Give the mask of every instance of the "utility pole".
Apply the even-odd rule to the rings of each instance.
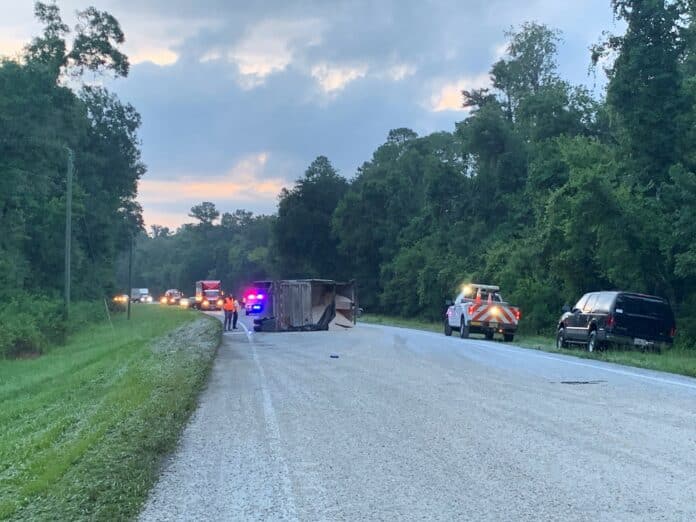
[[[133,246],[134,240],[131,236],[129,243],[129,256],[128,279],[128,285],[127,294],[128,298],[127,307],[127,320],[130,320],[131,316],[132,287],[132,275],[133,253]]]
[[[68,147],[66,147],[67,155],[67,171],[66,194],[66,212],[65,235],[65,271],[64,294],[64,316],[67,321],[69,319],[71,294],[71,249],[72,227],[72,188],[73,180],[74,158],[73,151]]]

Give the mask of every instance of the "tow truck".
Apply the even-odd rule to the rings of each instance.
[[[451,337],[453,331],[458,331],[461,338],[468,338],[471,333],[483,334],[487,340],[492,340],[496,333],[502,334],[504,342],[509,342],[513,341],[521,315],[520,309],[505,302],[500,293],[500,287],[493,285],[471,283],[464,286],[454,301],[446,301],[447,308],[444,319],[444,334]]]

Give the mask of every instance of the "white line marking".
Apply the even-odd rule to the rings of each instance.
[[[279,472],[279,477],[284,499],[283,509],[281,519],[298,520],[297,510],[292,490],[292,484],[290,478],[290,472],[287,464],[281,453],[281,437],[276,415],[275,411],[267,385],[265,373],[261,365],[251,334],[242,321],[241,323],[247,335],[251,349],[253,359],[260,377],[260,383],[263,400],[263,407],[266,424],[267,439],[270,451],[270,457],[277,465]]]
[[[559,354],[555,356],[541,354],[532,349],[527,349],[515,346],[519,350],[525,350],[525,352],[520,352],[499,346],[489,342],[485,346],[481,346],[482,342],[476,342],[473,339],[468,345],[483,351],[495,350],[504,355],[521,355],[551,360],[570,365],[592,368],[598,370],[625,376],[657,382],[664,384],[679,386],[696,390],[696,384],[675,379],[664,378],[613,368],[605,367],[604,364],[619,364],[617,363],[605,363],[602,361],[598,361],[594,364],[586,363],[566,359],[574,356]],[[362,323],[364,326],[377,328],[381,327],[396,328],[404,329],[413,332],[430,337],[439,336],[436,333],[402,327]],[[657,371],[655,370],[645,370],[648,371]]]

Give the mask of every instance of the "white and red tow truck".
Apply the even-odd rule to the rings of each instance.
[[[486,339],[492,339],[496,333],[502,334],[504,342],[511,342],[514,338],[521,315],[520,309],[505,302],[500,293],[499,286],[470,283],[464,286],[454,301],[446,301],[447,308],[444,320],[444,334],[450,336],[453,331],[458,331],[461,338],[467,338],[472,333],[484,334]]]

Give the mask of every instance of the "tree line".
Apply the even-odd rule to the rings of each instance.
[[[154,237],[142,237],[138,248],[144,262],[138,273],[143,283],[165,279],[182,287],[203,276],[227,277],[230,285],[260,277],[305,277],[356,278],[365,310],[411,317],[441,318],[443,299],[453,294],[464,281],[499,283],[507,299],[522,307],[524,329],[549,333],[564,303],[572,303],[586,291],[618,288],[668,297],[676,311],[682,340],[696,339],[696,39],[694,1],[611,0],[615,16],[626,24],[624,35],[605,35],[589,52],[595,74],[607,74],[606,90],[600,96],[560,78],[556,51],[563,35],[544,25],[530,22],[508,32],[507,54],[490,68],[491,88],[462,91],[462,103],[470,112],[451,132],[440,132],[420,137],[410,129],[395,129],[350,180],[341,176],[326,157],[318,157],[291,189],[281,192],[277,216],[254,216],[242,211],[224,215],[217,225],[214,204],[204,204],[213,214],[192,213],[199,223],[185,226],[175,234],[155,232]],[[159,280],[153,259],[160,257],[168,268]]]
[[[73,295],[77,300],[98,299],[114,291],[114,270],[117,253],[142,226],[141,208],[136,200],[138,179],[146,172],[141,160],[137,132],[141,122],[138,112],[104,87],[89,84],[84,78],[104,75],[125,78],[129,70],[128,59],[119,49],[125,38],[117,20],[108,13],[91,7],[78,12],[78,23],[72,30],[63,21],[58,7],[53,3],[36,2],[35,13],[44,30],[26,46],[19,57],[0,59],[0,315],[3,325],[0,341],[0,355],[25,339],[34,339],[47,328],[61,331],[59,297],[63,288],[67,164],[68,150],[72,151],[74,159],[72,250]],[[33,347],[42,343],[26,341]]]

